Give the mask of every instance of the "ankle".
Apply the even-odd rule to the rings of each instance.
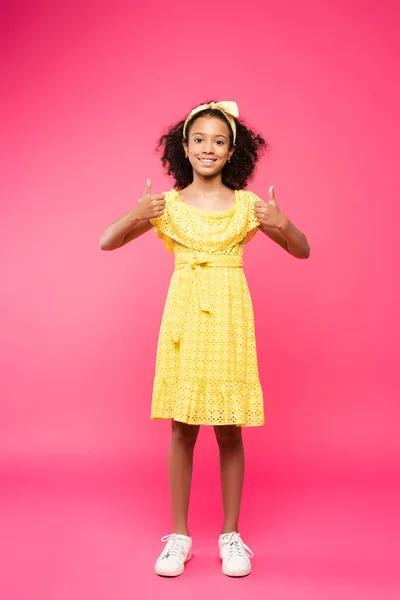
[[[184,536],[190,537],[190,533],[187,527],[174,527],[173,531],[175,534],[182,535],[186,535]]]
[[[235,525],[233,526],[225,526],[222,528],[221,535],[222,535],[234,532],[238,533],[239,531],[237,524],[235,527]]]

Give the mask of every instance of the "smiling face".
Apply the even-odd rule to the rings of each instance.
[[[194,119],[190,124],[187,137],[183,142],[185,153],[189,160],[193,168],[194,172],[203,177],[214,176],[222,171],[223,168],[234,152],[234,147],[230,148],[230,128],[226,123],[217,117],[207,116]]]

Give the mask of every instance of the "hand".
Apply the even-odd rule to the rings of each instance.
[[[146,186],[142,198],[139,199],[139,203],[136,209],[136,213],[139,219],[146,220],[152,219],[161,216],[164,212],[165,207],[166,203],[164,194],[151,194],[151,181],[147,178]]]
[[[260,223],[262,225],[279,229],[283,229],[286,227],[288,220],[286,216],[281,212],[276,202],[275,196],[274,187],[270,185],[269,192],[269,202],[258,201],[254,203],[254,212],[256,217]]]

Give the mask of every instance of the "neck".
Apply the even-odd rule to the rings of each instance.
[[[207,193],[216,191],[222,187],[222,177],[221,173],[208,177],[204,177],[194,172],[193,176],[193,180],[192,184],[193,188],[201,192]]]

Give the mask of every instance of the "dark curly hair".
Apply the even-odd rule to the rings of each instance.
[[[245,126],[241,120],[236,119],[236,147],[230,161],[226,163],[222,171],[222,182],[231,189],[244,189],[254,172],[257,163],[261,155],[269,146],[263,137]],[[181,190],[189,185],[193,180],[193,170],[190,162],[186,159],[183,144],[183,133],[184,119],[171,127],[159,140],[156,150],[163,148],[163,153],[161,157],[161,161],[168,174],[175,179],[174,189]],[[230,148],[233,144],[233,134],[229,123],[221,111],[217,109],[207,109],[200,112],[188,123],[186,134],[188,138],[190,129],[197,118],[211,115],[219,119],[227,124],[230,132]]]

